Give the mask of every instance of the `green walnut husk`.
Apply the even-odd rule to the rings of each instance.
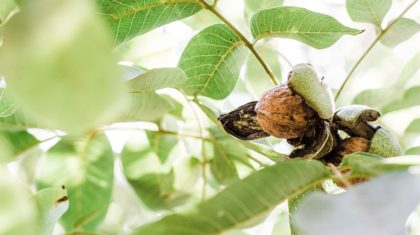
[[[398,142],[397,138],[390,132],[384,128],[380,127],[375,133],[372,139],[371,138],[371,143],[368,152],[374,154],[385,157],[391,157],[398,156],[402,155],[402,151],[401,147]]]
[[[288,83],[292,90],[304,98],[305,102],[309,106],[317,112],[320,118],[327,120],[331,119],[333,117],[335,106],[333,99],[331,90],[326,83],[321,80],[311,65],[307,64],[296,64],[293,68],[289,76]]]
[[[380,117],[380,113],[378,111],[371,108],[367,106],[361,105],[349,105],[351,106],[346,106],[339,109],[335,112],[333,120],[336,125],[337,125],[339,129],[343,130],[351,136],[355,136],[362,137],[369,140],[374,136],[377,127],[368,123],[376,120]]]

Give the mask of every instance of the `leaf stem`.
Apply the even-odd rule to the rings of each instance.
[[[107,127],[102,130],[107,131],[148,131],[155,132],[159,134],[168,135],[173,135],[175,136],[189,138],[201,139],[203,138],[199,135],[198,134],[189,132],[173,131],[160,128],[158,130],[146,128],[128,127]],[[206,138],[203,139],[208,140],[210,139],[205,137]]]
[[[346,188],[350,188],[351,186],[351,184],[333,164],[329,163],[328,162],[328,167],[329,167],[336,178],[341,181]]]
[[[271,70],[267,64],[255,48],[253,44],[236,28],[233,24],[224,17],[221,13],[216,10],[214,4],[212,5],[208,4],[205,0],[198,0],[201,2],[205,9],[209,10],[211,12],[228,26],[241,40],[244,44],[251,52],[256,58],[262,66],[265,71],[274,85],[278,85],[278,81],[276,79],[274,74]]]
[[[374,47],[387,32],[398,20],[399,19],[403,16],[416,4],[418,0],[415,0],[407,6],[387,27],[381,31],[375,39],[366,50],[354,65],[344,80],[342,84],[337,92],[335,96],[335,101],[337,101],[343,90],[346,85],[358,67],[365,58]]]
[[[201,164],[201,170],[203,181],[201,196],[201,201],[204,201],[206,197],[207,175],[206,172],[207,156],[206,158],[205,145],[206,142],[205,137],[204,128],[201,122],[198,114],[194,106],[193,105],[195,102],[188,99],[188,96],[183,92],[181,92],[185,98],[195,118],[200,132],[200,136],[202,141],[201,152],[202,159]],[[196,97],[193,98],[196,99]]]

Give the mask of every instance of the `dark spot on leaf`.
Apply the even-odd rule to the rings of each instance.
[[[56,199],[55,206],[58,206],[59,203],[60,205],[60,203],[68,201],[68,197],[67,196],[63,196],[63,197],[57,200]]]

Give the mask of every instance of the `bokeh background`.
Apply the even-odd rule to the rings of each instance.
[[[397,85],[405,68],[416,71],[420,66],[420,34],[417,34],[392,49],[378,43],[362,62],[353,75],[337,103],[338,107],[355,103],[371,104],[375,108],[381,109],[398,100],[410,99],[409,105],[385,113],[378,122],[396,134],[405,151],[420,145],[420,125],[409,127],[410,123],[420,118],[420,95],[403,96],[410,87],[420,86],[420,72],[418,71],[403,84]],[[279,79],[285,81],[292,66],[299,63],[311,63],[334,91],[339,88],[350,70],[377,35],[376,29],[370,24],[353,22],[347,14],[344,0],[286,0],[276,2],[288,6],[298,6],[332,16],[347,26],[366,30],[362,34],[355,36],[345,36],[332,46],[326,49],[315,49],[294,40],[274,38],[258,41],[256,47]],[[115,168],[115,179],[112,202],[105,219],[98,229],[98,234],[125,234],[134,227],[154,220],[168,212],[150,210],[137,196],[126,180],[123,171],[124,162],[118,157],[125,143],[138,151],[151,148],[145,132],[133,130],[156,129],[156,124],[140,122],[128,124],[117,124],[109,127],[107,133],[117,157]],[[208,11],[202,11],[197,14],[184,20],[171,23],[124,43],[115,49],[121,66],[139,66],[138,70],[132,71],[135,75],[149,69],[168,67],[176,67],[182,52],[191,37],[206,27],[221,22]],[[175,211],[186,209],[199,202],[201,189],[200,169],[192,156],[199,156],[201,141],[192,139],[179,139],[175,148],[170,151],[167,163],[161,164],[152,154],[143,158],[134,165],[135,169],[128,169],[129,174],[145,174],[155,172],[168,172],[173,169],[175,173],[175,188],[194,195],[185,205],[171,209]],[[268,76],[250,53],[241,71],[241,76],[232,94],[223,101],[205,100],[209,104],[220,109],[220,112],[227,112],[249,101],[257,100],[265,90],[273,87]],[[220,0],[217,9],[245,35],[250,38],[249,19],[257,9],[253,6],[267,3],[267,7],[275,1],[265,0]],[[264,221],[256,226],[227,232],[223,235],[259,235],[264,234],[281,235],[289,233],[287,204],[281,204]],[[158,93],[170,95],[184,106],[182,122],[170,115],[165,116],[161,124],[168,130],[198,132],[193,111],[180,92],[165,88]],[[16,177],[30,185],[34,182],[36,174],[31,167],[37,161],[37,157],[28,157],[8,164],[8,169]],[[384,27],[412,1],[394,0],[391,9],[384,19]],[[259,141],[287,155],[291,150],[285,141],[271,138]],[[420,4],[416,4],[405,16],[420,22]],[[411,234],[420,234],[420,229],[416,232],[420,219],[415,213],[410,218]],[[387,88],[368,98],[355,99],[362,91]],[[210,178],[208,190],[210,196],[223,187]],[[40,138],[47,138],[51,134],[37,130],[31,132]],[[200,118],[206,126],[212,125],[203,113],[198,113]],[[239,166],[239,172],[242,176],[250,173],[249,169]],[[58,140],[57,139],[44,143],[43,149],[47,149]],[[58,225],[55,230],[55,234],[63,234],[63,229]],[[377,106],[372,100],[380,100]],[[133,76],[127,73],[127,77]]]

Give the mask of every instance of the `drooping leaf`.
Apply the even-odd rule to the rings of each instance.
[[[381,39],[381,42],[386,46],[390,47],[394,47],[403,42],[409,39],[413,36],[420,31],[420,24],[415,21],[411,19],[405,18],[399,18],[388,30]]]
[[[352,20],[360,22],[366,22],[374,24],[379,27],[381,27],[382,21],[384,17],[391,7],[392,3],[392,0],[346,0],[346,5],[347,11]]]
[[[324,165],[317,161],[292,160],[285,161],[264,169],[251,175],[246,178],[231,185],[212,198],[189,211],[173,214],[165,217],[153,223],[142,226],[132,234],[152,234],[156,235],[165,234],[179,235],[200,234],[204,235],[209,234],[217,234],[245,223],[268,212],[277,205],[289,197],[297,194],[328,177],[328,171]]]
[[[261,0],[257,1],[253,0],[245,0],[245,15],[247,19],[250,19],[252,15],[256,12],[260,10],[265,9],[276,7],[279,7],[283,5],[283,0]]]
[[[82,132],[86,130],[108,122],[122,106],[123,85],[119,70],[111,52],[112,46],[104,25],[94,10],[93,3],[89,1],[79,0],[68,0],[57,2],[53,0],[24,1],[21,12],[11,19],[5,33],[6,40],[1,48],[1,54],[0,65],[2,73],[5,77],[8,89],[16,102],[23,111],[32,117],[36,118],[46,128],[59,129],[69,132]],[[44,38],[48,34],[48,41]]]
[[[420,105],[420,86],[416,86],[410,88],[405,91],[403,96],[401,98],[394,101],[387,105],[382,109],[382,113],[386,113],[395,111],[407,108],[418,105]]]
[[[404,87],[409,80],[416,74],[420,67],[420,53],[418,53],[411,58],[402,70],[398,79],[395,83],[388,87],[376,89],[371,89],[365,90],[360,93],[356,96],[352,102],[355,104],[363,104],[371,107],[375,107],[381,109],[388,104],[395,101],[396,97],[401,97],[404,93]]]
[[[217,24],[208,27],[200,32],[190,40],[182,55],[178,66],[185,71],[188,78],[187,82],[180,88],[190,95],[201,95],[216,99],[224,99],[233,89],[239,76],[240,69],[245,58],[244,54],[245,50],[242,46],[243,43],[237,35],[227,26],[223,24]]]
[[[150,70],[132,79],[127,82],[129,92],[148,92],[157,90],[165,88],[173,88],[183,84],[187,79],[186,75],[181,69],[175,68],[162,68]]]
[[[62,218],[61,222],[67,232],[76,229],[83,231],[93,231],[96,227],[104,218],[111,199],[114,171],[113,173],[114,162],[112,150],[108,141],[103,135],[89,137],[82,140],[69,137],[64,138],[52,148],[48,152],[41,160],[37,174],[37,184],[39,188],[43,188],[63,185],[68,189],[69,208]]]
[[[40,235],[52,235],[54,227],[61,217],[68,209],[69,205],[67,194],[65,187],[64,187],[59,187],[47,188],[39,191],[35,196],[37,203],[39,213],[40,217],[40,224],[41,230]]]
[[[376,235],[384,235],[405,234],[405,226],[407,218],[414,209],[420,200],[420,179],[418,175],[414,175],[407,173],[393,173],[381,176],[366,183],[360,184],[350,188],[346,192],[336,195],[331,195],[319,193],[312,194],[303,202],[295,215],[295,220],[299,227],[302,234],[321,235],[334,235],[338,234],[343,235],[363,234]],[[395,200],[399,198],[403,198],[403,200]]]
[[[0,226],[0,234],[9,235],[38,234],[39,230],[38,221],[39,217],[37,212],[36,203],[31,193],[29,188],[27,188],[8,173],[6,168],[2,165],[0,165],[0,219],[1,217]]]
[[[176,206],[183,204],[188,197],[188,194],[174,190],[174,174],[172,170],[169,174],[165,174],[161,173],[157,174],[150,174],[144,175],[137,179],[133,179],[129,180],[130,185],[131,185],[136,193],[145,205],[149,208],[155,210],[169,209]]]
[[[344,35],[355,35],[361,33],[361,31],[356,29],[350,28],[343,25],[331,16],[326,15],[308,10],[304,8],[294,7],[279,7],[271,9],[259,11],[251,18],[251,29],[253,37],[257,40],[264,37],[270,36],[274,36],[294,39],[302,42],[319,49],[326,48],[334,44],[338,39]]]
[[[199,12],[202,8],[198,1],[194,0],[139,0],[135,1],[129,0],[112,1],[106,0],[96,0],[96,1],[101,13],[109,25],[113,36],[114,36],[114,43],[119,43],[145,33],[156,28],[168,23],[185,18]]]

